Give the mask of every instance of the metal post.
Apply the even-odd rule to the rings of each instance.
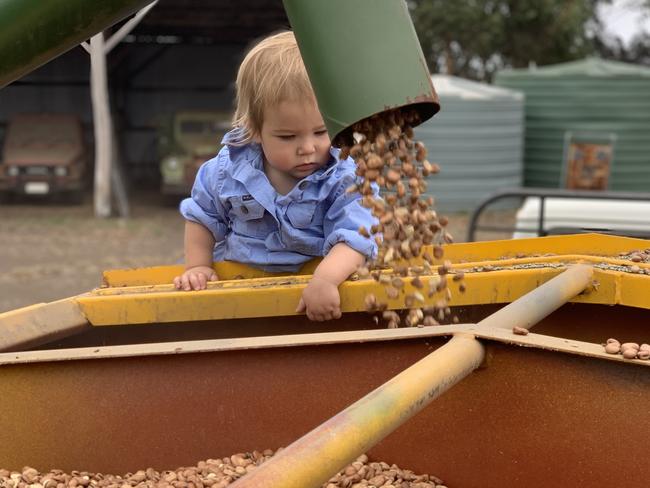
[[[484,346],[472,336],[465,334],[457,334],[449,342],[295,442],[249,474],[232,484],[232,488],[318,488],[347,464],[376,444],[400,425],[474,370],[484,359]],[[573,267],[478,324],[493,326],[495,321],[502,327],[524,326],[529,328],[537,321],[549,314],[585,288],[591,282],[592,270],[589,266],[579,265]]]
[[[95,144],[94,202],[95,216],[105,218],[111,216],[111,170],[114,147],[112,141],[113,135],[106,68],[105,42],[104,34],[100,32],[91,38],[90,43],[91,71],[91,95],[93,111],[93,121]]]

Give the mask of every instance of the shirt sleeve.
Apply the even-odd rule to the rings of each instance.
[[[336,243],[344,242],[350,247],[371,259],[375,258],[377,254],[377,245],[373,237],[367,238],[358,233],[359,227],[363,226],[369,230],[372,225],[378,222],[376,218],[372,216],[371,210],[361,206],[361,196],[358,192],[348,193],[345,189],[358,182],[358,178],[352,172],[343,176],[336,188],[334,201],[326,213],[324,221],[324,229],[325,241],[323,249],[324,257]],[[374,195],[378,197],[378,187],[373,185]]]
[[[199,169],[191,193],[191,197],[184,199],[180,205],[180,211],[185,219],[202,225],[210,231],[218,243],[224,239],[228,229],[226,211],[219,199],[219,181],[223,181],[223,169],[220,160],[221,156],[217,156],[203,164]]]

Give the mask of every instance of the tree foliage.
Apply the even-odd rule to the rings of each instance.
[[[599,4],[612,2],[608,0],[457,0],[452,2],[444,0],[412,0],[409,5],[423,51],[432,72],[441,72],[481,80],[490,80],[496,70],[506,67],[525,67],[532,63],[543,65],[579,59],[596,52],[597,44],[597,33],[601,27],[596,12]]]

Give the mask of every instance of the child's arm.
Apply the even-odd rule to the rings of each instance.
[[[215,239],[213,235],[207,228],[200,224],[186,219],[185,226],[184,242],[185,252],[185,264],[186,270],[182,275],[175,277],[173,281],[176,288],[187,291],[192,290],[201,290],[207,288],[207,281],[214,281],[218,279],[217,275],[212,268],[213,254],[213,250],[215,243]]]
[[[325,256],[316,269],[312,278],[303,293],[296,311],[301,312],[305,311],[309,319],[319,321],[341,318],[339,285],[344,281],[362,265],[365,259],[363,255],[350,247],[346,244],[341,242],[333,246],[329,253]]]

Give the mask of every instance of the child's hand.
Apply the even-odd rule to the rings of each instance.
[[[215,281],[219,279],[212,267],[206,266],[196,266],[186,270],[182,275],[176,276],[173,280],[175,287],[186,291],[195,290],[203,290],[207,288],[207,281]]]
[[[303,292],[301,299],[296,310],[298,313],[306,311],[307,316],[310,320],[319,321],[337,319],[341,317],[340,302],[340,297],[337,285],[322,278],[317,277],[313,277]]]

